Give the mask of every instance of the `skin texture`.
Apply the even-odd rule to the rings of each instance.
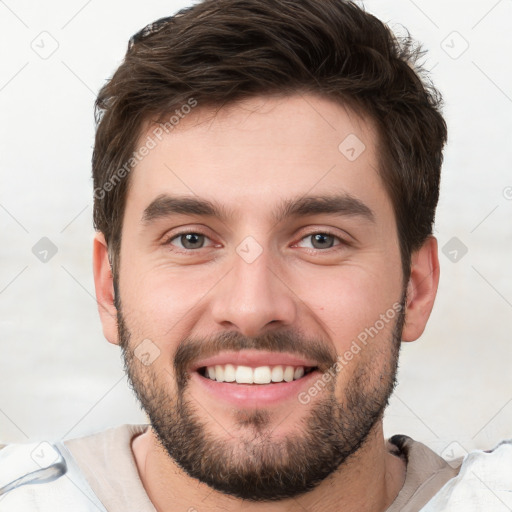
[[[179,400],[191,406],[186,416],[202,424],[210,442],[226,448],[226,468],[238,461],[238,470],[259,461],[290,439],[306,440],[308,423],[328,400],[346,412],[361,406],[363,397],[374,397],[373,413],[385,405],[394,380],[398,345],[392,335],[399,316],[388,322],[346,363],[329,386],[305,404],[290,398],[260,407],[249,399],[237,408],[210,397],[196,379],[183,377],[174,359],[179,349],[195,341],[209,351],[224,333],[232,333],[229,347],[256,347],[266,340],[283,341],[285,332],[295,337],[297,351],[309,354],[314,343],[330,358],[342,357],[362,332],[372,326],[407,295],[402,341],[413,341],[422,334],[433,305],[439,277],[436,240],[431,236],[412,256],[411,277],[404,283],[393,208],[378,173],[377,133],[372,123],[337,103],[312,95],[283,97],[259,97],[223,108],[215,114],[199,106],[157,144],[132,172],[124,216],[118,282],[118,311],[114,305],[113,284],[104,237],[98,232],[94,245],[94,269],[97,298],[105,336],[109,342],[124,346],[127,369],[139,398],[168,422],[176,416]],[[141,479],[152,502],[159,511],[184,510],[297,510],[298,503],[309,511],[384,511],[397,496],[405,477],[405,462],[390,453],[383,437],[381,415],[356,432],[361,438],[358,446],[351,442],[352,456],[340,459],[308,492],[268,502],[247,501],[199,481],[176,463],[153,429],[133,440],[132,447]],[[373,216],[322,213],[292,217],[276,222],[271,213],[285,200],[332,194],[348,195],[366,205]],[[162,193],[215,201],[234,214],[229,218],[179,214],[143,222],[144,210]],[[338,147],[352,133],[364,144],[365,150],[352,162]],[[145,340],[151,340],[151,350],[159,356],[147,366],[129,355]],[[206,235],[188,253],[178,233],[185,231]],[[250,251],[262,252],[249,264],[236,249],[251,236]],[[331,233],[330,237],[315,245],[312,234]],[[144,141],[155,127],[146,125],[140,139]],[[348,389],[357,394],[359,400],[349,400]],[[367,414],[352,422],[361,426]],[[255,444],[256,433],[267,443]],[[246,447],[254,447],[253,460]]]

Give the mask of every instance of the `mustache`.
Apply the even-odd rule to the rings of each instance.
[[[213,356],[223,351],[238,351],[250,349],[278,352],[287,352],[299,355],[317,362],[318,369],[323,372],[334,365],[337,360],[337,355],[334,349],[322,340],[309,338],[299,331],[284,331],[269,332],[257,337],[247,337],[236,331],[227,331],[201,339],[197,338],[187,338],[178,346],[174,358],[174,369],[179,388],[186,384],[188,369],[196,360]]]

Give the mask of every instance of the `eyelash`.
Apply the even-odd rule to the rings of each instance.
[[[331,236],[338,240],[340,243],[328,248],[324,249],[305,248],[309,253],[328,252],[340,246],[350,246],[350,243],[333,232],[329,230],[321,230],[317,231],[313,231],[304,235],[300,238],[299,242],[309,237],[319,234]],[[176,233],[166,239],[163,245],[168,246],[173,246],[171,242],[176,239],[188,234],[194,234],[203,236],[208,239],[210,238],[206,234],[199,230],[189,230]],[[171,251],[181,254],[190,254],[208,247],[201,247],[197,249],[185,249],[175,248]]]

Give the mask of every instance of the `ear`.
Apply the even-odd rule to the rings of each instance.
[[[114,304],[114,293],[113,278],[109,261],[107,244],[102,233],[97,232],[94,238],[93,247],[93,269],[97,304],[105,338],[112,344],[118,344],[117,314],[117,310]]]
[[[431,313],[437,292],[440,273],[438,255],[438,245],[435,237],[429,236],[421,248],[413,253],[411,259],[411,273],[407,290],[407,300],[405,324],[403,329],[402,336],[402,341],[414,341],[420,337],[424,330]]]

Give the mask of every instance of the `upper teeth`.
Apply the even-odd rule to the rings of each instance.
[[[222,365],[208,366],[206,370],[206,375],[211,379],[220,382],[236,382],[242,384],[267,384],[271,382],[288,382],[301,378],[305,372],[305,368],[302,366],[297,367],[289,366],[263,366],[254,368],[246,366],[235,366],[231,364]]]

